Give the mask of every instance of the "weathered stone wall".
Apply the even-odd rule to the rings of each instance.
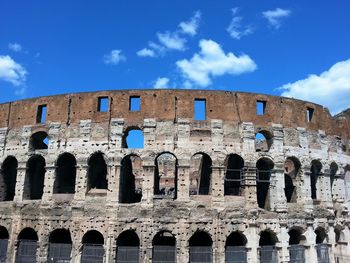
[[[116,239],[123,231],[133,229],[140,239],[140,262],[152,262],[152,238],[161,231],[168,231],[176,237],[177,262],[189,262],[189,239],[197,231],[203,231],[209,234],[213,242],[212,249],[214,262],[225,262],[225,243],[228,236],[236,230],[245,236],[248,262],[259,262],[259,241],[262,231],[269,231],[275,234],[278,262],[289,262],[289,231],[297,228],[303,238],[307,262],[317,262],[315,230],[322,228],[327,235],[323,242],[329,246],[330,262],[335,262],[335,257],[350,257],[350,221],[348,210],[350,201],[346,194],[349,183],[345,179],[350,170],[350,115],[348,111],[333,117],[322,106],[303,101],[257,94],[213,91],[131,90],[127,91],[109,91],[52,96],[0,104],[0,168],[11,155],[18,161],[14,201],[0,201],[0,226],[5,227],[9,234],[8,262],[14,262],[18,244],[17,237],[24,228],[29,227],[35,230],[38,236],[37,262],[47,262],[49,234],[56,229],[69,229],[72,241],[72,262],[80,262],[83,235],[89,230],[98,230],[104,236],[105,262],[115,262],[117,247]],[[169,180],[169,184],[174,183],[176,193],[172,196],[158,196],[154,191],[157,158],[162,152],[176,156],[176,182]],[[136,184],[142,187],[142,197],[139,202],[121,203],[123,159],[129,155],[141,157],[136,173]],[[57,158],[66,151],[76,158],[76,177],[74,194],[54,194],[54,186],[57,179]],[[190,177],[198,160],[192,157],[197,153],[204,153],[212,159],[209,190],[207,195],[190,195]],[[37,200],[28,200],[29,179],[28,160],[37,154],[45,159],[45,173],[42,198]],[[107,189],[88,189],[89,159],[96,152],[102,152],[107,166]],[[229,154],[237,154],[245,161],[241,171],[240,191],[238,195],[225,195],[225,179],[228,172],[227,162]],[[257,192],[257,161],[264,159],[272,163],[265,207],[258,207]],[[291,157],[296,159],[301,166],[297,173],[290,175],[294,188],[292,202],[288,202],[285,194],[286,160]],[[130,128],[142,129],[144,139],[144,149],[125,148],[124,139]],[[41,131],[47,133],[49,141],[47,149],[32,149],[31,144],[32,135]],[[195,99],[206,99],[206,120],[196,121],[193,116]],[[256,151],[255,135],[258,131],[268,136],[268,146],[266,151]],[[311,182],[313,160],[321,164],[315,185],[316,197],[312,199]],[[37,110],[39,105],[47,105],[46,122],[37,124]],[[140,96],[140,111],[129,111],[130,96]],[[98,111],[98,97],[109,97],[109,109],[105,112]],[[256,114],[256,101],[266,101],[265,113],[261,116]],[[308,122],[306,112],[309,107],[313,109],[312,121]],[[0,176],[0,191],[5,192],[4,176]],[[335,173],[331,172],[332,162],[338,167]]]

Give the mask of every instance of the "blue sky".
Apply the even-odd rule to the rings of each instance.
[[[74,92],[116,89],[171,88],[185,88],[242,91],[288,96],[308,100],[325,105],[335,114],[350,105],[350,4],[348,0],[327,1],[323,0],[295,1],[134,1],[35,1],[0,0],[0,103],[24,98]]]

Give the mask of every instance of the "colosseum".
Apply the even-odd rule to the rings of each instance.
[[[333,116],[323,106],[295,99],[250,93],[200,90],[117,90],[49,96],[0,104],[0,262],[81,262],[85,263],[110,262],[127,263],[146,262],[163,263],[178,262],[253,263],[350,262],[350,109]]]

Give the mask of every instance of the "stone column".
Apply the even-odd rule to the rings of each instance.
[[[224,185],[225,167],[223,166],[212,166],[212,173],[211,184],[212,190],[211,188],[213,206],[216,207],[223,207],[224,199]]]
[[[37,263],[46,263],[47,261],[49,244],[49,240],[48,235],[40,235],[39,238],[37,245]]]
[[[305,258],[309,260],[309,262],[317,262],[317,255],[315,246],[316,242],[316,235],[313,228],[313,221],[311,220],[309,221],[307,221],[307,230],[304,235],[305,235],[306,239],[305,250]]]
[[[15,192],[14,201],[17,202],[21,202],[25,199],[24,194],[25,183],[26,169],[26,164],[22,162],[19,162],[18,164],[16,181]]]
[[[257,263],[258,261],[258,252],[259,240],[259,236],[257,233],[257,226],[253,219],[249,223],[249,228],[244,231],[244,235],[246,236],[247,240],[246,249],[247,247],[247,262],[252,263]]]
[[[108,180],[107,202],[108,203],[117,203],[119,199],[118,193],[119,185],[119,181],[120,167],[119,163],[117,164],[111,164],[109,165]]]
[[[42,198],[42,202],[47,202],[52,200],[52,196],[53,192],[55,177],[55,171],[56,167],[53,163],[52,165],[48,164],[50,165],[46,165],[45,170],[46,168],[44,179],[43,194]]]
[[[327,208],[332,209],[333,209],[332,194],[331,184],[330,179],[330,170],[326,168],[325,173],[321,174],[318,179],[320,182],[316,185],[318,185],[320,189],[317,189],[317,194],[321,195],[320,196],[319,198],[321,201]]]
[[[311,177],[310,167],[308,166],[307,165],[304,169],[304,174],[300,175],[305,179],[303,181],[304,185],[303,183],[302,195],[304,202],[304,207],[305,211],[312,212],[313,210],[313,201],[311,197],[311,188],[310,175]]]
[[[189,186],[190,182],[189,177],[190,167],[189,160],[178,160],[177,175],[177,200],[182,201],[189,201]]]
[[[88,167],[86,164],[86,160],[81,160],[77,165],[76,183],[75,188],[74,201],[77,202],[84,202],[87,189],[87,177]]]
[[[150,162],[148,162],[143,164],[143,168],[144,178],[142,186],[142,197],[141,204],[144,206],[152,206],[153,204],[154,185],[154,181],[155,165]]]
[[[281,223],[280,226],[280,232],[278,235],[279,242],[278,242],[276,246],[279,248],[279,255],[280,263],[288,263],[290,258],[289,257],[289,249],[288,251],[289,243],[289,236],[287,227],[286,223]]]
[[[4,156],[3,155],[5,149],[6,141],[6,137],[8,129],[7,127],[3,127],[5,128],[0,128],[0,156]]]
[[[269,191],[270,199],[270,207],[271,211],[280,212],[287,212],[287,204],[284,190],[285,186],[284,179],[284,173],[283,164],[276,164],[276,168],[271,175],[270,182],[270,187]]]
[[[104,246],[105,250],[105,261],[103,262],[110,263],[115,262],[116,252],[116,246],[115,237],[112,235],[108,235]]]
[[[334,225],[334,220],[328,220],[328,228],[327,237],[328,235],[327,243],[329,250],[329,262],[332,263],[338,263],[336,262],[335,262],[335,258],[334,256],[336,247],[335,249],[335,246],[336,242],[335,238]]]
[[[245,168],[244,166],[243,182],[242,184],[243,194],[245,198],[246,207],[249,207],[254,208],[258,207],[257,198],[257,191],[256,186],[257,188],[256,177],[256,173],[257,171],[255,167],[250,166],[246,166]]]

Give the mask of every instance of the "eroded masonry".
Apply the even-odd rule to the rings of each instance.
[[[0,104],[0,262],[129,262],[192,262],[241,262],[294,262],[329,262],[333,263],[350,262],[350,142],[350,109],[333,117],[322,106],[300,100],[256,94],[233,92],[186,90],[128,90],[72,94],[37,98]]]

